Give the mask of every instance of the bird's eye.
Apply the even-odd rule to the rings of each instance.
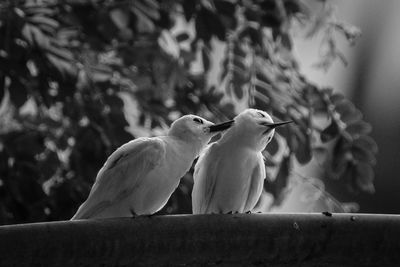
[[[193,121],[197,122],[195,123],[203,124],[203,120],[202,120],[199,118],[193,118]]]
[[[258,111],[258,115],[259,115],[264,118],[265,118],[265,115],[263,113],[259,112]]]

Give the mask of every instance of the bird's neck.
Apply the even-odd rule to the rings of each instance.
[[[175,136],[171,136],[170,134],[169,138],[171,138],[176,144],[180,151],[182,151],[185,157],[192,160],[194,159],[200,154],[201,150],[205,145],[201,139],[200,138],[184,136],[186,137],[184,138],[179,137]]]
[[[233,147],[234,150],[236,148],[244,149],[248,149],[256,151],[259,151],[260,149],[257,142],[255,142],[254,138],[255,137],[248,133],[249,132],[244,131],[238,127],[233,126],[230,130],[225,133],[218,142],[220,145],[226,144]],[[237,144],[234,146],[232,146],[232,144]]]

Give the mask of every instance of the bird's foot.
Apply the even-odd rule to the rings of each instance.
[[[239,214],[239,212],[237,211],[230,211],[226,213],[220,212],[223,214]]]
[[[130,212],[132,216],[131,218],[137,218],[138,216],[134,211],[131,207]]]
[[[252,212],[250,210],[248,211],[244,212],[247,214],[251,214]]]

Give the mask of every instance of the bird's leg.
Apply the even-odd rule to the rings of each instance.
[[[130,211],[132,215],[132,218],[145,217],[150,218],[155,215],[153,214],[139,214],[141,215],[136,214],[132,208],[130,208]]]
[[[144,217],[151,218],[156,214],[152,213],[154,214],[147,214],[141,215]]]
[[[132,218],[137,218],[138,216],[131,207],[130,209],[130,213],[131,211]]]

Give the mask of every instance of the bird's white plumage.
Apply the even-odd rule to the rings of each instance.
[[[159,167],[165,159],[166,150],[165,148],[166,144],[161,138],[140,138],[123,145],[112,154],[108,159],[97,175],[96,180],[94,184],[87,200],[78,210],[72,219],[83,218],[93,218],[102,214],[107,217],[107,209],[111,209],[111,213],[120,216],[126,215],[130,213],[130,208],[126,207],[123,211],[120,207],[117,212],[115,207],[128,200],[129,196],[141,185],[148,180],[155,168]]]
[[[97,175],[96,180],[87,199],[80,207],[72,219],[106,218],[113,217],[125,217],[133,215],[153,214],[162,208],[178,185],[180,179],[189,169],[193,161],[215,133],[210,133],[208,129],[213,123],[192,115],[186,115],[173,123],[168,135],[159,137],[147,138],[139,138],[125,144],[116,150],[108,159]]]
[[[238,212],[240,213],[252,211],[261,195],[265,176],[265,168],[261,152],[266,146],[271,139],[274,133],[273,128],[269,129],[264,125],[260,124],[272,123],[271,117],[266,113],[262,111],[253,109],[248,109],[235,117],[235,123],[218,141],[207,147],[201,155],[195,167],[194,178],[194,185],[192,194],[193,214]]]

